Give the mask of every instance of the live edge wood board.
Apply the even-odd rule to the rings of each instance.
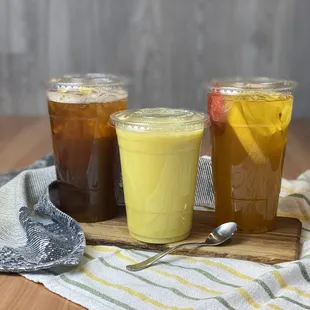
[[[282,217],[278,217],[276,221],[276,230],[261,234],[246,234],[236,233],[229,244],[221,246],[211,247],[207,247],[185,248],[174,253],[190,256],[213,257],[222,257],[240,259],[269,264],[273,264],[290,261],[298,259],[299,255],[301,223],[298,219]],[[122,248],[153,251],[158,252],[174,246],[177,244],[187,242],[203,242],[208,234],[214,227],[214,213],[207,211],[194,211],[193,224],[192,230],[190,235],[187,239],[180,242],[163,245],[146,244],[133,239],[129,234],[127,227],[125,212],[123,210],[116,218],[107,221],[89,224],[87,223],[81,223],[88,245],[110,245]]]

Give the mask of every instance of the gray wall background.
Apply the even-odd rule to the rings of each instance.
[[[47,113],[45,97],[45,84],[49,77],[75,72],[106,72],[129,75],[134,83],[130,90],[129,107],[142,107],[163,106],[188,107],[203,110],[206,105],[202,83],[214,77],[237,75],[260,75],[296,79],[299,84],[295,99],[294,117],[310,117],[310,0],[0,0],[0,114],[42,115]]]

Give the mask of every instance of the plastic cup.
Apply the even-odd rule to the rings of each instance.
[[[115,113],[111,115],[111,123],[116,129],[120,153],[128,229],[132,237],[143,242],[162,244],[179,241],[187,238],[191,231],[197,171],[200,147],[204,129],[206,117],[203,113],[180,109],[158,108],[148,108],[150,109],[129,110]]]
[[[50,81],[47,92],[48,106],[51,128],[53,147],[58,184],[58,198],[57,207],[80,222],[96,222],[114,218],[117,212],[117,206],[115,189],[120,177],[120,167],[116,134],[115,129],[109,126],[109,117],[113,113],[127,108],[127,91],[128,79],[121,77],[104,74],[77,74],[73,75],[67,75]]]
[[[257,233],[269,231],[274,228],[278,205],[284,159],[287,140],[287,131],[291,118],[293,103],[293,96],[290,90],[295,86],[295,82],[264,78],[255,78],[249,79],[233,78],[231,79],[214,80],[209,84],[208,97],[208,110],[211,124],[212,158],[212,165],[215,200],[215,211],[216,225],[231,221],[236,221],[240,232],[249,233]]]

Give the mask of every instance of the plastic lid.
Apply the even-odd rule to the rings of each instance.
[[[117,128],[132,131],[186,131],[202,129],[206,126],[206,121],[208,118],[204,113],[183,109],[164,108],[159,107],[157,108],[148,108],[132,110],[126,110],[114,113],[110,118],[110,124]]]
[[[49,89],[70,89],[74,90],[81,86],[88,87],[86,86],[93,87],[99,87],[103,85],[112,87],[115,86],[123,86],[129,84],[129,79],[126,77],[118,76],[109,74],[99,73],[88,73],[86,74],[68,74],[63,76],[59,78],[54,78],[50,79],[49,84]]]
[[[49,81],[47,93],[49,100],[57,102],[70,103],[105,102],[119,100],[127,97],[127,87],[129,83],[129,78],[114,75],[97,73],[88,73],[86,74],[79,74],[65,75],[59,78],[54,78]]]
[[[288,91],[296,87],[297,83],[293,81],[277,79],[265,77],[256,77],[250,78],[236,77],[231,78],[217,79],[212,79],[208,86],[209,91],[223,90],[239,93],[237,92],[252,91],[268,91],[275,92]]]

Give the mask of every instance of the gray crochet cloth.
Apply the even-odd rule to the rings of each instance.
[[[17,272],[21,273],[46,269],[58,266],[73,266],[78,264],[83,255],[86,244],[84,234],[79,224],[73,219],[55,207],[50,199],[57,188],[55,168],[52,153],[37,161],[25,169],[4,174],[0,174],[0,272]],[[209,157],[201,157],[199,161],[195,202],[195,206],[214,208],[214,201],[212,181],[211,162]],[[122,181],[117,191],[118,204],[124,204]]]
[[[56,177],[52,156],[50,154],[44,158],[35,162],[24,171],[16,171],[9,173],[0,175],[0,271],[5,272],[20,272],[34,271],[59,266],[70,266],[77,265],[82,257],[86,243],[83,231],[77,222],[54,206],[50,199],[50,194],[52,194],[54,182]]]

